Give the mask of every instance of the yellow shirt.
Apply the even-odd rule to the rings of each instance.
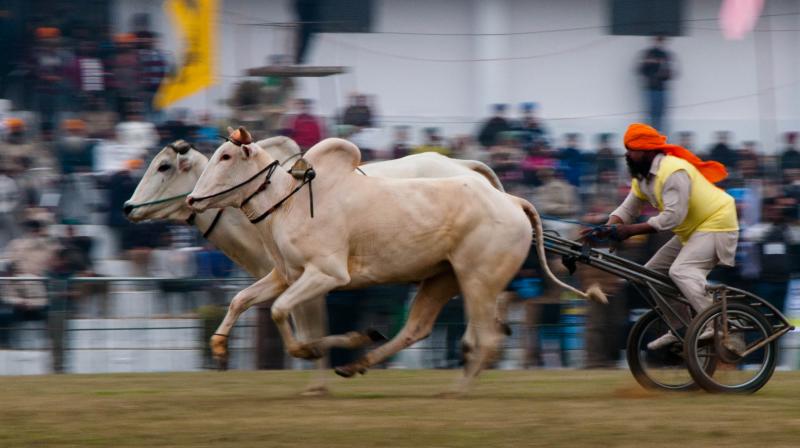
[[[735,202],[732,197],[709,181],[690,163],[683,159],[667,155],[662,160],[655,179],[655,193],[656,203],[652,205],[662,212],[664,208],[662,194],[664,184],[669,176],[677,171],[683,170],[687,173],[691,181],[688,212],[684,220],[672,230],[678,236],[682,243],[686,243],[693,233],[697,231],[708,232],[726,232],[738,230],[738,221],[736,211]],[[642,200],[648,200],[639,187],[638,182],[635,178],[632,182],[632,191],[636,197]]]

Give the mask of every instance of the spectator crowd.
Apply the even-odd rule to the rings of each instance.
[[[130,198],[151,156],[175,139],[185,139],[208,153],[219,143],[218,136],[227,123],[217,123],[210,113],[195,116],[185,111],[160,111],[152,108],[152,99],[171,68],[170,55],[159,48],[155,33],[118,34],[104,41],[80,34],[66,39],[58,28],[41,27],[34,30],[35,50],[14,72],[20,87],[19,97],[7,102],[0,131],[0,265],[6,276],[66,278],[73,276],[109,275],[102,263],[110,259],[127,260],[133,268],[129,274],[179,278],[231,276],[234,267],[192,229],[179,223],[130,224],[122,213],[122,204]],[[497,104],[471,135],[445,135],[436,127],[421,127],[419,144],[412,144],[412,126],[392,127],[392,142],[382,146],[369,136],[380,126],[373,97],[354,93],[347,106],[327,120],[315,114],[312,99],[297,99],[272,132],[290,136],[305,150],[330,135],[350,138],[362,148],[364,161],[434,151],[451,157],[480,159],[493,168],[509,192],[530,200],[548,220],[548,226],[573,239],[578,228],[567,220],[601,224],[629,190],[629,182],[617,129],[589,137],[578,133],[551,135],[536,103],[524,102],[513,113],[509,105]],[[720,185],[736,198],[742,230],[735,268],[714,272],[711,278],[751,290],[782,309],[790,279],[798,273],[800,178],[800,150],[797,132],[785,132],[781,148],[767,148],[768,142],[736,141],[732,131],[719,131],[711,148],[696,148],[692,132],[679,130],[674,140],[705,158],[723,162],[731,176]],[[574,282],[600,281],[615,299],[610,307],[586,309],[587,367],[605,367],[615,365],[628,323],[628,310],[642,306],[641,300],[619,280],[581,270]],[[529,262],[509,288],[509,299],[519,304],[527,328],[563,323],[564,310],[573,306],[540,279],[536,261]],[[41,282],[5,282],[0,297],[0,328],[17,320],[47,319],[48,310],[67,310],[76,293],[45,291]],[[665,240],[664,234],[627,241],[621,255],[643,263]],[[542,365],[541,333],[532,330],[523,334],[527,365]],[[101,252],[98,235],[109,234]],[[7,343],[0,329],[0,346]],[[352,305],[343,312],[357,313]]]

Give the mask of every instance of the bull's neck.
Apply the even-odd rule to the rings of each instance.
[[[265,212],[277,204],[291,193],[292,188],[297,181],[283,169],[279,167],[273,174],[270,180],[270,183],[266,185],[263,191],[257,193],[245,204],[241,208],[247,218],[252,221],[258,218]],[[255,193],[257,187],[261,185],[261,182],[254,182],[254,188],[248,195]],[[288,206],[285,202],[283,206]]]

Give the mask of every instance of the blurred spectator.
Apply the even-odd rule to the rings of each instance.
[[[493,116],[488,119],[482,126],[478,134],[478,140],[483,147],[488,149],[498,143],[497,140],[498,133],[509,131],[512,129],[511,125],[505,117],[506,109],[506,104],[495,104],[493,107]]]
[[[78,291],[70,281],[78,272],[77,251],[71,247],[61,247],[54,251],[47,268],[47,294],[48,298],[47,321],[48,332],[51,340],[52,367],[54,373],[64,373],[64,354],[66,350],[66,321],[74,311],[74,302],[78,295]]]
[[[717,161],[728,167],[735,168],[737,165],[737,160],[738,156],[735,150],[731,148],[729,141],[730,133],[726,131],[718,131],[716,134],[717,138],[716,143],[710,148],[708,159],[710,160]]]
[[[520,119],[513,124],[513,130],[519,131],[520,139],[524,149],[528,149],[535,141],[547,139],[547,132],[538,116],[536,114],[538,107],[536,103],[530,102],[520,103],[520,110],[521,114]]]
[[[109,62],[109,76],[107,86],[113,90],[114,94],[113,102],[114,100],[116,110],[120,115],[124,115],[128,109],[128,102],[132,101],[139,98],[141,85],[139,77],[140,73],[139,65],[139,60],[135,46],[136,44],[136,36],[129,33],[122,33],[114,36],[114,42],[116,50],[113,54]]]
[[[151,251],[147,271],[148,276],[161,279],[159,283],[159,288],[163,293],[164,312],[169,315],[177,314],[194,308],[193,293],[199,285],[186,280],[195,276],[197,269],[195,258],[194,249],[181,247],[174,240],[170,232],[166,232],[160,235],[160,244]]]
[[[427,152],[435,152],[447,156],[451,154],[449,149],[444,142],[441,136],[439,128],[429,127],[424,129],[423,130],[423,143],[412,150],[412,153],[417,154]]]
[[[76,65],[74,69],[77,77],[77,82],[78,90],[81,95],[81,105],[84,107],[91,97],[104,97],[106,89],[105,82],[106,74],[103,62],[98,56],[97,45],[93,40],[82,40],[78,45],[77,56],[75,60]]]
[[[756,263],[758,272],[758,279],[754,293],[764,298],[780,310],[784,310],[784,303],[788,288],[788,284],[792,274],[800,271],[800,229],[790,226],[793,216],[793,202],[787,198],[770,197],[763,200],[763,222],[743,229],[742,236],[743,240],[757,244],[757,257],[752,261]]]
[[[62,125],[63,133],[56,145],[56,155],[59,160],[60,169],[62,174],[62,188],[58,211],[62,219],[70,219],[82,223],[86,223],[94,204],[93,193],[94,182],[88,177],[93,171],[95,141],[87,139],[85,123],[77,119],[64,120]]]
[[[70,250],[70,256],[73,261],[76,272],[81,276],[88,276],[93,275],[95,271],[91,254],[94,244],[92,237],[87,235],[79,235],[78,231],[79,227],[77,221],[65,221],[64,235],[58,239],[61,246]]]
[[[24,222],[26,233],[10,242],[2,254],[6,275],[13,277],[37,277],[44,276],[49,268],[53,254],[57,249],[57,244],[47,234],[47,228],[44,222],[34,219],[29,219]],[[48,301],[46,286],[42,281],[11,281],[4,282],[0,304],[3,309],[0,314],[5,314],[5,324],[27,320],[37,320],[44,319],[44,314]]]
[[[624,345],[625,338],[626,312],[627,308],[624,298],[618,296],[626,282],[621,278],[598,269],[582,268],[577,271],[581,284],[585,287],[597,283],[610,298],[608,304],[602,304],[592,301],[587,304],[585,336],[585,368],[615,368],[620,354],[620,350]],[[609,196],[607,190],[598,189],[598,192],[589,199],[587,213],[581,218],[582,222],[598,225],[604,224],[608,218],[607,211],[613,208],[615,203],[613,195]]]
[[[33,51],[31,64],[34,81],[34,91],[36,108],[40,115],[40,120],[43,137],[48,140],[51,132],[55,126],[56,114],[65,110],[70,110],[72,106],[67,98],[70,80],[68,76],[71,72],[70,68],[74,67],[74,56],[62,46],[60,29],[51,27],[41,27],[36,29],[36,45]]]
[[[760,158],[757,152],[757,143],[754,141],[744,141],[741,148],[737,154],[737,169],[739,177],[746,179],[752,179],[762,177],[762,166]]]
[[[155,121],[158,117],[153,106],[153,99],[163,80],[170,71],[167,55],[161,50],[157,48],[157,35],[150,31],[140,31],[136,34],[137,54],[139,72],[138,76],[141,87],[141,99],[143,103],[145,115],[150,119]]]
[[[20,210],[20,189],[10,169],[6,158],[0,155],[0,249],[6,246],[6,244],[17,236],[19,232],[17,223]]]
[[[370,128],[375,126],[372,109],[368,103],[368,97],[363,94],[352,94],[350,97],[350,103],[344,111],[342,115],[341,124],[354,126],[358,128]]]
[[[643,78],[649,117],[648,123],[658,130],[665,131],[664,115],[666,107],[668,81],[674,78],[673,61],[673,55],[665,49],[666,36],[654,36],[653,41],[653,46],[645,50],[640,59],[638,71]]]
[[[613,134],[608,133],[598,134],[598,147],[595,159],[596,172],[597,178],[601,177],[607,172],[612,172],[615,176],[618,172],[619,168],[618,160],[619,158],[611,145],[611,141]]]
[[[575,187],[580,187],[583,168],[583,156],[579,148],[579,142],[580,136],[576,133],[569,133],[565,135],[565,145],[558,152],[557,157],[559,161],[560,168],[565,174],[566,180]]]
[[[93,171],[94,155],[93,154],[95,143],[88,139],[86,131],[86,125],[82,120],[76,119],[67,119],[62,122],[62,130],[63,132],[56,145],[56,156],[59,162],[60,172],[65,175],[69,175],[75,173],[87,173]]]
[[[308,149],[320,141],[325,137],[324,124],[320,118],[312,114],[312,100],[308,99],[296,99],[297,113],[289,117],[284,127],[288,130],[287,135],[293,139],[303,151]]]
[[[104,97],[94,93],[87,96],[85,100],[85,106],[79,115],[86,127],[87,137],[95,139],[112,139],[114,136],[114,129],[119,119],[118,114],[110,109]]]
[[[195,135],[193,139],[198,148],[205,150],[206,149],[210,150],[215,149],[220,141],[220,132],[218,128],[215,124],[212,116],[210,112],[203,112],[200,116],[198,122],[198,126],[195,131]]]
[[[127,161],[122,169],[113,173],[108,182],[111,187],[109,193],[109,207],[107,215],[107,225],[115,232],[117,241],[121,249],[126,250],[137,247],[137,241],[135,237],[137,230],[133,228],[133,224],[127,220],[123,211],[123,205],[132,195],[137,185],[139,177],[138,174],[144,163],[138,159],[132,159]],[[139,234],[146,229],[138,229]]]
[[[520,147],[518,137],[514,131],[506,131],[499,134],[495,139],[496,143],[489,148],[489,165],[495,172],[507,191],[512,190],[524,183],[524,174],[522,168],[522,162],[524,155]]]
[[[216,248],[209,242],[206,241],[203,247],[195,253],[196,278],[205,279],[225,279],[231,277],[235,267],[232,261],[222,252]],[[223,282],[213,281],[205,285],[205,289],[208,291],[212,305],[216,305],[220,306],[227,305],[226,300],[226,290]]]
[[[115,131],[116,137],[119,143],[125,145],[138,149],[143,157],[151,150],[157,148],[159,141],[159,136],[154,124],[146,119],[144,112],[144,102],[137,100],[132,100],[127,103],[126,114],[122,116],[122,121],[116,126]],[[190,129],[186,128],[181,133],[173,132],[173,139],[186,139],[190,138]],[[183,121],[179,121],[178,126],[186,126]],[[164,125],[170,126],[172,122],[168,122]]]
[[[407,156],[411,153],[412,147],[409,141],[409,126],[403,125],[394,126],[393,140],[390,146],[391,148],[391,158],[396,159]]]
[[[450,157],[461,159],[484,161],[487,160],[488,155],[474,139],[472,135],[468,134],[463,134],[461,135],[457,135],[450,139]]]
[[[797,141],[798,133],[796,132],[786,132],[784,135],[785,146],[780,155],[780,164],[784,180],[788,178],[787,171],[790,170],[800,170],[800,151],[798,151]]]
[[[528,150],[522,162],[521,166],[526,184],[536,187],[540,186],[542,182],[538,175],[540,169],[545,168],[554,169],[556,165],[556,160],[553,155],[545,140],[539,140],[534,142]]]
[[[578,192],[576,188],[557,175],[557,171],[553,168],[542,167],[538,174],[541,181],[542,185],[535,190],[534,195],[534,204],[541,214],[553,216],[559,218],[573,218],[577,215],[579,208]]]
[[[42,151],[36,149],[31,140],[32,133],[28,130],[24,121],[20,118],[12,117],[5,120],[7,131],[5,140],[0,148],[0,156],[2,157],[7,169],[10,173],[18,173],[22,168],[18,163],[22,156],[42,155]]]

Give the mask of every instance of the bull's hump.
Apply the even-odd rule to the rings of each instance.
[[[360,151],[356,145],[346,140],[335,138],[329,138],[318,143],[307,151],[304,158],[309,161],[318,174],[346,174],[351,173],[359,166],[361,159],[361,155]]]

